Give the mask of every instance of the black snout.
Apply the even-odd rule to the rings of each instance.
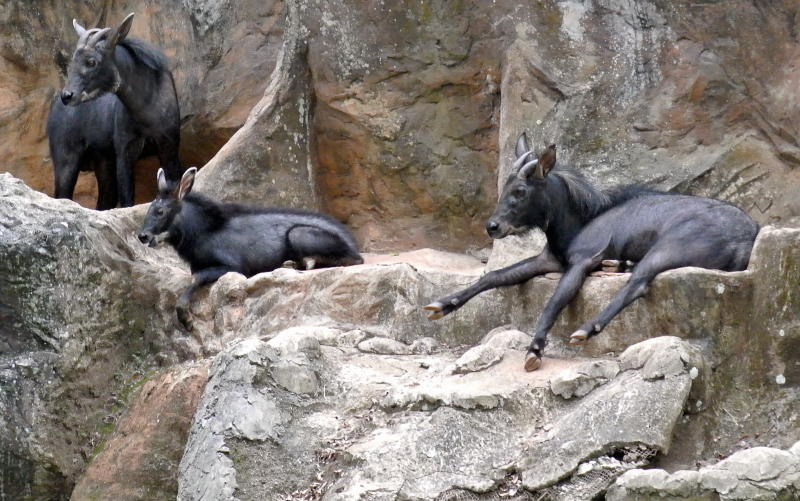
[[[146,233],[141,233],[138,235],[138,239],[139,239],[141,243],[146,244],[150,241],[150,235]]]
[[[68,105],[72,100],[74,95],[73,92],[67,90],[63,90],[60,95],[61,100],[64,105]]]
[[[486,225],[486,230],[490,237],[494,235],[499,230],[500,226],[498,222],[491,220],[489,220]]]

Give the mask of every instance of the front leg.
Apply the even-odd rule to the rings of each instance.
[[[542,353],[546,343],[547,334],[554,324],[558,315],[569,303],[576,296],[589,272],[600,264],[599,255],[589,258],[572,260],[571,264],[560,280],[558,285],[553,295],[548,301],[537,323],[534,337],[528,349],[524,366],[526,371],[532,371],[538,369],[541,365]]]
[[[187,287],[177,300],[176,309],[177,317],[181,325],[190,331],[192,327],[190,316],[190,307],[191,299],[196,290],[204,285],[214,282],[227,272],[236,270],[226,266],[218,266],[216,267],[203,269],[193,273],[193,280],[191,285]]]
[[[440,299],[423,307],[426,310],[434,312],[427,319],[436,320],[458,309],[473,297],[482,292],[500,287],[520,284],[536,276],[552,272],[562,272],[562,266],[547,246],[542,253],[534,257],[529,258],[502,269],[492,271],[484,275],[477,281],[465,289]]]

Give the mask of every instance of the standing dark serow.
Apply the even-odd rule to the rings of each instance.
[[[94,171],[97,181],[98,191],[97,210],[105,210],[117,207],[119,200],[118,171],[130,172],[143,149],[145,139],[121,102],[114,94],[106,93],[96,99],[74,106],[65,106],[58,95],[53,99],[47,123],[47,132],[52,160],[54,167],[56,198],[72,198],[79,171]],[[133,183],[127,189],[131,192],[123,196],[123,206],[130,206],[133,199]]]
[[[114,127],[113,140],[115,163],[114,168],[116,192],[121,206],[131,206],[134,200],[133,165],[142,149],[143,138],[150,138],[156,147],[159,159],[170,180],[178,181],[182,172],[178,153],[180,129],[179,107],[172,75],[168,68],[167,59],[160,50],[141,40],[127,37],[134,15],[130,13],[119,26],[111,28],[95,28],[87,30],[73,19],[73,26],[80,37],[67,70],[67,82],[59,97],[64,106],[75,107],[74,117],[59,111],[61,118],[81,122],[82,130],[106,119],[105,131],[109,131],[108,123],[112,110]],[[55,144],[51,135],[51,147],[59,151],[53,155],[55,168],[56,196],[71,197],[80,162],[74,159],[75,152],[64,155],[61,149],[67,150],[69,146]],[[86,103],[102,96],[106,93],[115,94],[125,109],[123,114],[113,100],[105,98],[107,105],[86,107]],[[106,145],[113,137],[106,135],[102,139]],[[100,197],[112,200],[112,196],[101,192]],[[111,175],[104,170],[101,175],[105,179]],[[72,160],[62,162],[64,156]],[[104,118],[96,118],[102,113]]]
[[[309,211],[273,208],[265,208],[213,201],[199,194],[191,193],[197,168],[192,167],[185,172],[179,183],[168,182],[163,170],[159,170],[157,178],[159,191],[156,199],[151,203],[138,237],[140,241],[152,247],[164,240],[173,246],[181,257],[190,264],[193,282],[181,295],[177,303],[178,318],[184,326],[189,327],[188,309],[192,295],[199,287],[213,282],[227,272],[237,272],[249,277],[258,273],[274,270],[288,260],[304,263],[306,268],[355,265],[363,263],[354,238],[344,225],[325,215]]]
[[[746,214],[733,205],[713,199],[664,193],[638,186],[625,186],[605,191],[596,190],[580,175],[572,170],[556,167],[556,150],[553,144],[537,158],[525,163],[532,153],[529,149],[524,133],[518,140],[515,153],[517,157],[495,211],[485,227],[490,237],[501,238],[537,227],[543,230],[547,238],[547,245],[541,254],[505,268],[487,273],[470,287],[425,306],[432,313],[429,318],[437,319],[454,311],[480,292],[499,287],[519,284],[535,276],[550,272],[564,272],[555,292],[544,308],[526,358],[525,369],[529,371],[539,368],[547,334],[561,310],[574,298],[588,274],[605,260],[637,261],[629,280],[606,308],[572,334],[570,342],[577,345],[596,335],[626,306],[646,293],[649,284],[658,273],[680,267],[691,266],[728,271],[745,270],[759,226]]]

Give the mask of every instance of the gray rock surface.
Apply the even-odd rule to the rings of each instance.
[[[603,360],[593,360],[573,367],[556,375],[550,382],[550,388],[555,394],[567,399],[574,397],[572,396],[582,397],[598,386],[606,383],[618,374],[620,370],[619,364],[615,361]]]
[[[551,429],[534,437],[530,453],[522,462],[522,479],[524,488],[535,490],[550,486],[577,470],[581,462],[603,455],[613,455],[634,444],[642,446],[644,451],[668,453],[673,430],[688,398],[692,383],[688,368],[657,379],[650,378],[646,366],[668,364],[673,354],[658,349],[665,338],[658,337],[632,346],[620,356],[620,366],[625,367],[624,361],[634,353],[648,353],[639,371],[624,371],[611,383],[600,387],[578,402],[570,412],[554,421]],[[587,366],[571,367],[572,371],[579,371]],[[676,340],[681,346],[687,343]],[[614,372],[612,366],[608,373]]]
[[[758,447],[739,451],[716,464],[693,471],[678,471],[670,474],[663,470],[631,470],[620,476],[609,490],[607,496],[608,501],[654,501],[658,500],[729,501],[786,501],[800,498],[800,457],[795,453],[800,447],[798,442],[789,451],[765,447]]]
[[[602,492],[610,476],[596,472],[618,472],[645,464],[655,451],[668,452],[671,433],[687,397],[692,381],[687,371],[654,381],[645,379],[640,368],[626,371],[575,405],[550,396],[546,383],[552,374],[579,366],[582,362],[556,362],[538,373],[526,374],[518,369],[524,354],[510,351],[508,358],[474,373],[451,374],[448,367],[458,362],[452,349],[432,357],[421,355],[373,354],[322,345],[320,355],[304,359],[308,371],[320,379],[316,391],[290,391],[281,380],[289,351],[280,352],[274,348],[283,333],[266,343],[253,339],[242,341],[216,356],[180,468],[179,501],[207,499],[277,499],[315,489],[327,499],[435,499],[443,493],[461,489],[477,492],[495,492],[509,471],[521,470],[523,486],[535,492],[553,492],[560,480],[561,500],[571,495]],[[299,328],[292,335],[305,339]],[[590,486],[582,479],[596,477]]]
[[[488,333],[481,341],[481,343],[497,348],[503,349],[526,350],[530,345],[533,337],[509,326],[503,326],[494,329]]]
[[[458,374],[462,374],[472,372],[476,372],[487,368],[501,361],[503,357],[503,351],[490,345],[485,345],[481,344],[471,348],[455,361],[453,369],[453,373]]]

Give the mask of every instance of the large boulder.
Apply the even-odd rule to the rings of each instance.
[[[635,469],[626,472],[618,478],[609,490],[606,498],[610,501],[650,501],[663,500],[678,501],[682,500],[705,501],[787,501],[800,498],[800,441],[787,451],[768,447],[758,447],[739,451],[718,463],[696,470],[681,470],[670,474],[660,469],[643,470]]]
[[[153,369],[199,356],[199,344],[173,327],[171,309],[184,277],[171,271],[177,262],[157,257],[135,240],[135,229],[142,215],[141,208],[102,213],[84,209],[72,202],[55,200],[31,190],[9,174],[0,174],[0,369],[3,384],[0,393],[0,423],[5,431],[0,438],[0,468],[3,472],[3,500],[20,499],[24,493],[34,493],[33,499],[47,499],[54,491],[67,498],[73,482],[104,443],[128,403]]]
[[[178,465],[184,451],[192,418],[207,381],[209,363],[205,360],[173,366],[159,374],[150,374],[137,390],[119,421],[113,434],[95,446],[93,459],[73,490],[69,500],[74,501],[89,501],[101,499],[155,501],[174,500],[177,494]]]
[[[294,344],[286,344],[283,332],[266,342],[253,338],[239,342],[215,356],[208,385],[193,423],[190,437],[180,468],[178,500],[254,500],[281,499],[325,494],[325,499],[433,499],[460,491],[491,492],[507,481],[508,472],[521,471],[522,485],[531,491],[548,493],[555,499],[587,499],[603,491],[615,474],[647,463],[657,452],[668,453],[673,429],[686,402],[692,384],[689,363],[661,378],[650,378],[645,367],[659,364],[671,366],[680,353],[692,353],[696,364],[702,359],[696,349],[674,338],[656,338],[631,348],[648,356],[576,405],[549,392],[547,380],[575,362],[554,363],[541,372],[525,374],[520,371],[523,352],[510,350],[502,363],[473,373],[453,374],[449,367],[459,354],[448,348],[433,355],[374,355],[340,347],[331,333],[319,337],[319,328],[293,329]],[[298,386],[296,381],[314,381]]]

